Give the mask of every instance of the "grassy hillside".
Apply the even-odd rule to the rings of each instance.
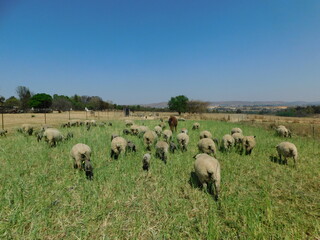
[[[229,154],[218,152],[217,157],[221,164],[222,178],[220,200],[216,203],[210,195],[189,183],[194,161],[193,157],[197,152],[196,144],[199,138],[199,131],[191,131],[192,121],[179,122],[179,128],[185,127],[189,129],[190,141],[188,152],[170,154],[167,165],[153,156],[149,173],[143,172],[141,159],[145,151],[142,140],[134,136],[128,136],[138,147],[138,153],[129,153],[118,160],[110,160],[110,137],[112,133],[121,133],[125,123],[113,120],[113,127],[92,127],[89,132],[83,127],[60,130],[64,132],[72,131],[75,137],[71,140],[61,143],[56,148],[49,148],[45,142],[38,143],[34,137],[27,137],[17,133],[0,139],[0,239],[7,239],[315,239],[320,238],[320,178],[319,143],[311,139],[296,137],[289,140],[297,146],[299,153],[298,165],[295,169],[291,158],[286,166],[272,161],[270,156],[276,156],[275,145],[284,140],[270,132],[259,128],[223,122],[200,121],[201,129],[210,130],[216,138],[220,138],[236,126],[241,127],[246,135],[257,135],[257,145],[251,156],[240,155],[234,151]],[[72,146],[79,142],[88,144],[93,150],[94,181],[87,181],[84,173],[73,169],[73,163],[69,154]],[[159,122],[155,121],[144,121],[146,125],[153,128]]]

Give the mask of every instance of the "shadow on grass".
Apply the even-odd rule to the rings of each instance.
[[[275,156],[271,155],[269,158],[271,162],[276,163],[282,165],[287,165],[287,161],[283,160],[282,160],[279,158]]]

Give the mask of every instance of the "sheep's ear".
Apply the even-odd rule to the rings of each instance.
[[[253,137],[256,138],[256,136]]]
[[[199,154],[197,154],[192,157],[196,159]]]

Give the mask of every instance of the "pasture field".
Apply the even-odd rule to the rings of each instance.
[[[35,136],[26,136],[13,132],[9,136],[0,138],[0,239],[289,239],[320,239],[320,142],[311,138],[294,136],[290,141],[297,146],[299,154],[298,166],[294,168],[292,159],[288,159],[288,166],[273,161],[276,154],[275,146],[286,139],[275,136],[273,131],[238,123],[211,121],[200,121],[200,131],[190,129],[194,121],[179,122],[178,129],[185,127],[189,129],[190,141],[188,151],[169,154],[167,165],[155,157],[153,148],[150,172],[146,173],[142,169],[142,156],[146,152],[142,140],[135,136],[125,136],[136,144],[138,149],[137,153],[128,153],[115,160],[110,160],[110,138],[113,133],[122,134],[125,122],[118,120],[111,120],[114,126],[92,127],[88,132],[84,126],[60,130],[64,133],[71,131],[75,134],[73,139],[60,143],[52,149],[44,142],[37,142]],[[195,186],[191,180],[194,160],[193,156],[198,152],[196,147],[201,129],[212,131],[214,137],[221,139],[224,134],[229,133],[233,127],[241,127],[245,135],[256,135],[257,145],[250,156],[240,155],[234,151],[227,153],[218,152],[217,158],[220,162],[222,178],[220,199],[217,203],[212,196]],[[84,143],[89,145],[93,151],[92,160],[94,171],[94,181],[87,180],[84,173],[73,169],[73,162],[70,156],[70,150],[75,143]],[[135,120],[137,124],[144,124],[152,128],[158,124],[159,120]]]

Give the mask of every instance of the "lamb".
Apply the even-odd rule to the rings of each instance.
[[[282,155],[284,158],[284,160],[287,165],[287,159],[288,157],[292,157],[294,161],[294,166],[296,166],[296,162],[298,158],[298,152],[296,147],[293,143],[287,142],[281,142],[281,143],[276,146],[276,147],[280,160],[282,160]]]
[[[200,134],[200,139],[207,138],[212,138],[212,134],[208,131],[202,131]]]
[[[173,132],[174,129],[176,133],[177,129],[177,126],[178,122],[176,117],[174,116],[170,116],[169,120],[168,121],[169,127],[170,125],[170,130]]]
[[[57,142],[58,142],[62,141],[64,137],[63,136],[59,130],[54,128],[49,128],[45,130],[43,134],[44,139],[51,147],[56,146]]]
[[[86,174],[87,179],[92,180],[93,176],[93,169],[90,158],[91,156],[91,150],[89,146],[85,144],[79,143],[72,147],[70,154],[74,161],[74,168],[77,169],[84,170]]]
[[[198,148],[201,153],[205,153],[209,155],[212,154],[213,154],[214,157],[216,157],[216,148],[215,144],[213,140],[209,138],[202,138],[204,139],[200,139],[197,146],[198,146]]]
[[[147,154],[144,154],[142,161],[143,165],[143,170],[148,171],[150,166],[151,155],[149,153],[145,153]]]
[[[157,134],[153,131],[149,131],[151,130],[147,131],[146,131],[143,136],[144,144],[149,152],[151,149],[151,147],[154,143],[157,138]]]
[[[221,150],[224,151],[230,151],[233,146],[234,146],[235,140],[230,134],[227,134],[223,136],[221,143]]]
[[[160,158],[166,165],[167,162],[167,157],[169,146],[167,142],[163,141],[158,141],[156,145],[156,157]]]
[[[169,142],[172,137],[172,131],[170,130],[164,130],[163,133],[162,132],[164,138],[166,142]]]
[[[196,121],[193,125],[192,130],[198,130],[200,128],[200,124],[197,122]]]
[[[276,129],[276,133],[278,136],[285,137],[291,137],[291,131],[286,128],[285,126],[281,125],[279,125]]]
[[[155,126],[154,130],[158,136],[159,137],[160,137],[162,132],[162,128],[159,126]]]
[[[23,124],[22,127],[23,132],[29,134],[27,135],[31,136],[34,130],[34,127],[32,125],[28,124]]]
[[[194,165],[195,172],[201,184],[204,189],[208,188],[209,185],[210,189],[209,189],[214,195],[215,200],[218,200],[220,189],[221,174],[220,171],[220,164],[218,160],[213,157],[212,157],[207,154],[203,153],[195,156],[196,159]]]
[[[239,128],[233,128],[231,131],[231,135],[235,133],[241,133],[242,135],[243,131]]]
[[[251,155],[251,153],[256,144],[256,136],[246,136],[242,138],[243,149],[245,150],[245,154],[247,155]]]
[[[185,133],[180,133],[177,135],[177,139],[181,150],[183,151],[187,151],[187,147],[189,142],[189,136]]]
[[[127,141],[124,138],[120,137],[115,137],[111,142],[111,158],[118,159],[119,155],[123,152],[125,153],[127,145]]]
[[[6,135],[8,131],[6,130],[0,130],[0,136],[6,136]]]

